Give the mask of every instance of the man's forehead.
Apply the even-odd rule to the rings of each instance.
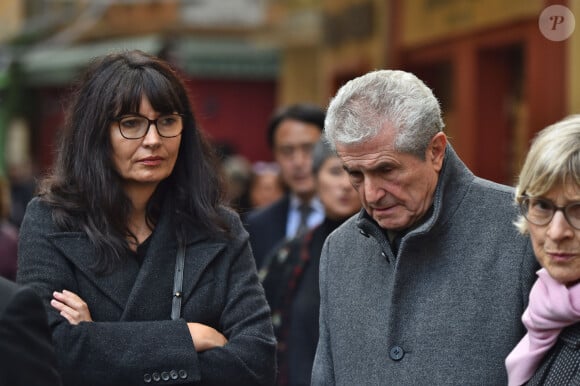
[[[369,152],[352,152],[346,151],[337,153],[339,156],[345,169],[350,170],[371,170],[388,166],[399,164],[398,157],[398,153],[391,152],[380,149],[375,150],[377,151]]]

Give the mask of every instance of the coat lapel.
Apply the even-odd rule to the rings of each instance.
[[[183,298],[186,303],[192,294],[193,290],[204,282],[213,280],[213,277],[209,275],[204,275],[202,281],[202,275],[207,272],[207,267],[225,247],[225,243],[211,242],[206,240],[197,243],[193,243],[188,246],[185,262],[183,288]]]
[[[97,252],[85,234],[74,232],[60,233],[52,237],[53,243],[105,296],[109,298],[123,310],[120,320],[157,320],[170,319],[172,301],[175,263],[177,248],[173,211],[165,205],[162,216],[153,233],[148,250],[141,266],[133,259],[126,259],[122,266],[109,274],[96,274],[93,267]],[[209,282],[212,278],[204,274],[212,261],[225,247],[225,241],[220,242],[215,238],[211,237],[203,230],[191,227],[187,234],[186,253],[182,293],[185,304],[202,277]]]
[[[58,234],[52,237],[52,242],[63,254],[74,265],[106,296],[116,303],[120,308],[124,308],[132,288],[132,283],[138,272],[139,268],[137,262],[131,259],[125,261],[122,267],[114,270],[112,274],[100,274],[96,273],[93,267],[95,263],[94,258],[98,253],[85,234],[79,233],[67,233]]]
[[[177,240],[175,235],[172,212],[168,210],[156,226],[144,260],[126,304],[121,320],[159,320],[170,319],[173,293],[174,277],[177,249]],[[182,290],[184,302],[188,299],[209,264],[225,246],[225,244],[211,241],[206,233],[192,227],[187,236],[183,286]]]

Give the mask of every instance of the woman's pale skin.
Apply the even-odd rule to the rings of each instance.
[[[573,228],[566,219],[562,211],[556,211],[550,223],[543,226],[539,226],[528,222],[528,227],[535,255],[541,266],[557,281],[565,285],[571,285],[580,281],[580,230]],[[556,186],[541,197],[549,200],[559,207],[563,207],[571,203],[580,201],[580,186],[574,186],[565,188],[561,186]]]
[[[181,136],[166,138],[159,136],[155,126],[151,125],[145,137],[138,139],[125,139],[120,133],[118,126],[115,122],[110,128],[110,136],[113,152],[113,161],[117,171],[123,179],[123,189],[130,199],[133,205],[129,221],[129,229],[134,236],[127,238],[131,249],[136,250],[138,246],[150,236],[153,230],[146,221],[146,205],[159,183],[170,175],[176,163],[181,140]],[[76,294],[68,290],[54,291],[51,305],[71,324],[76,325],[81,322],[92,322],[89,307],[84,300]],[[187,325],[197,352],[201,352],[212,348],[224,346],[227,342],[226,337],[212,327],[199,323],[188,322]],[[143,96],[138,113],[152,120],[158,118],[160,114],[154,110],[147,98]]]
[[[322,164],[316,176],[315,175],[318,196],[324,207],[326,217],[335,220],[339,220],[349,217],[361,209],[361,203],[357,193],[350,181],[348,173],[344,169],[341,161],[339,157],[328,157]]]

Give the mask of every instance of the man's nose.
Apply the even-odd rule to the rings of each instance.
[[[385,195],[386,191],[382,185],[379,179],[368,176],[365,177],[363,187],[366,201],[371,203],[380,201]]]

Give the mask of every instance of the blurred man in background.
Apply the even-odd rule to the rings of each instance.
[[[289,191],[281,199],[266,207],[249,213],[245,220],[246,227],[250,235],[250,240],[257,266],[261,267],[268,255],[283,241],[294,237],[319,224],[324,219],[324,211],[322,205],[316,196],[314,178],[312,174],[312,149],[319,139],[323,130],[325,115],[325,111],[316,106],[308,104],[295,104],[282,109],[275,114],[269,124],[267,134],[268,142],[273,152],[275,160],[279,165],[282,179]]]

